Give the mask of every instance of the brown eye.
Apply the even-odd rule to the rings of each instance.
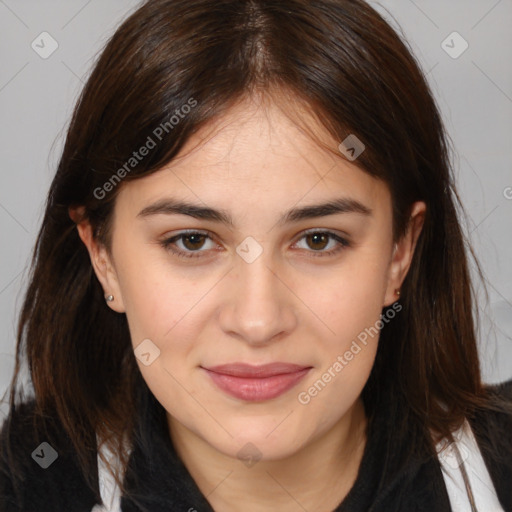
[[[310,248],[317,250],[324,250],[327,245],[330,239],[329,235],[325,233],[314,233],[306,235],[306,240]]]
[[[311,256],[320,257],[334,256],[335,255],[344,249],[351,247],[351,243],[347,239],[340,236],[335,233],[327,231],[312,231],[306,232],[294,246],[300,249],[306,250]]]
[[[211,236],[207,233],[191,231],[192,232],[184,232],[163,240],[160,243],[161,246],[172,253],[180,257],[189,258],[193,258],[204,257],[208,251],[214,249],[215,245]]]
[[[182,238],[183,245],[190,250],[196,250],[202,248],[207,237],[206,235],[199,234],[195,233],[197,234],[183,235]]]

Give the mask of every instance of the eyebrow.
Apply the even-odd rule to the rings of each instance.
[[[167,198],[158,201],[146,207],[138,213],[137,217],[148,217],[153,215],[162,214],[170,215],[177,214],[186,215],[199,219],[220,222],[230,226],[234,226],[233,219],[228,211],[221,209],[214,209],[183,201]],[[327,202],[319,204],[293,208],[288,211],[279,219],[278,224],[283,224],[332,215],[344,213],[355,213],[370,216],[372,215],[372,209],[352,198],[338,198]]]

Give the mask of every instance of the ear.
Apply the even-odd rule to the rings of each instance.
[[[112,295],[114,299],[106,304],[115,311],[120,313],[124,313],[125,309],[115,268],[113,264],[111,255],[105,246],[98,241],[94,236],[92,227],[89,221],[83,217],[84,209],[81,207],[74,209],[69,208],[69,215],[76,224],[79,235],[82,241],[87,248],[94,271],[103,288],[105,297]]]
[[[383,306],[388,306],[397,301],[398,297],[397,290],[399,291],[410,267],[417,241],[422,229],[425,217],[426,205],[423,201],[413,203],[409,220],[406,232],[394,246],[392,257],[390,264],[388,276],[388,282]]]

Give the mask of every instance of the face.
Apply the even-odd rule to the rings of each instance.
[[[383,306],[393,304],[410,260],[414,237],[404,238],[395,248],[392,238],[392,208],[389,190],[383,182],[374,179],[347,160],[321,149],[277,108],[245,102],[189,141],[179,158],[153,175],[123,184],[115,205],[110,253],[88,241],[94,265],[106,293],[115,295],[110,307],[126,314],[139,368],[150,390],[168,412],[169,424],[186,431],[225,455],[234,457],[246,443],[254,444],[265,459],[283,458],[314,441],[340,423],[357,402],[370,373],[377,348],[379,321]],[[322,133],[311,118],[308,125]],[[339,143],[323,136],[334,148]]]

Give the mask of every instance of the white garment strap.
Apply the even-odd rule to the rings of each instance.
[[[469,424],[466,420],[464,424],[454,435],[455,443],[448,444],[442,442],[437,445],[438,455],[440,461],[444,479],[452,508],[452,512],[505,512],[500,504],[493,484],[472,431]],[[464,468],[467,475],[476,508],[472,508],[471,503],[463,475]],[[461,457],[457,456],[457,447]],[[462,460],[463,465],[459,464]]]
[[[115,480],[105,464],[100,457],[100,452],[104,454],[109,462],[111,464],[115,467],[118,475],[120,468],[119,459],[107,446],[102,445],[98,453],[97,459],[98,463],[98,471],[99,487],[103,505],[95,505],[91,511],[92,512],[121,512],[121,492]]]

